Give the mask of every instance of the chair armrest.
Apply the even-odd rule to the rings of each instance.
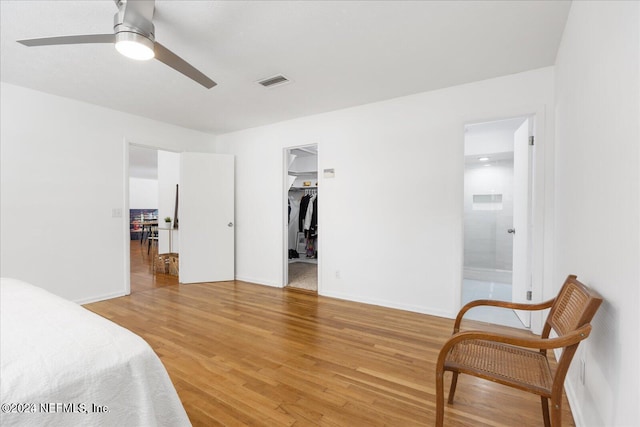
[[[438,358],[438,366],[444,366],[445,359],[451,348],[461,342],[468,340],[480,340],[498,342],[511,345],[533,349],[544,350],[562,348],[575,344],[588,337],[591,331],[591,325],[587,324],[567,334],[556,338],[547,338],[545,339],[537,337],[528,338],[519,336],[504,334],[479,331],[466,331],[455,334],[443,345]]]
[[[455,320],[454,327],[454,334],[460,331],[460,325],[464,315],[472,308],[480,306],[490,306],[504,308],[526,310],[532,311],[546,309],[551,307],[555,301],[555,298],[544,302],[534,304],[522,303],[518,303],[506,301],[480,299],[482,300],[475,300],[468,303],[461,308]]]

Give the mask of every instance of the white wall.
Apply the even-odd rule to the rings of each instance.
[[[158,180],[153,179],[135,178],[129,178],[129,209],[158,209]]]
[[[640,364],[638,307],[640,275],[640,132],[639,128],[640,112],[639,82],[640,78],[640,2],[573,2],[557,59],[556,70],[556,215],[554,283],[559,284],[570,272],[601,293],[605,300],[595,318],[592,335],[579,348],[576,360],[585,359],[585,385],[579,380],[579,363],[573,363],[565,384],[578,426],[640,426]]]
[[[138,144],[178,150],[209,151],[213,136],[73,100],[2,83],[0,93],[0,162],[1,167],[0,244],[1,275],[25,280],[61,296],[76,301],[94,300],[125,294],[125,281],[129,274],[124,255],[129,240],[126,207],[128,196],[125,192],[128,167],[124,139]],[[112,217],[112,209],[121,209],[122,217]]]
[[[452,317],[458,306],[462,267],[462,235],[464,151],[464,123],[523,115],[553,103],[553,69],[547,68],[432,92],[418,94],[223,135],[216,137],[217,152],[236,154],[236,275],[240,279],[276,286],[282,286],[284,261],[283,224],[286,206],[284,202],[283,147],[319,143],[319,194],[322,204],[319,214],[319,256],[320,294]],[[544,155],[544,145],[551,145],[551,137],[542,129],[540,153]],[[321,171],[326,168],[335,168],[335,179],[325,179]],[[548,116],[539,118],[549,124],[553,120]]]

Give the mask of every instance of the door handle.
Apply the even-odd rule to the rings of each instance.
[[[511,228],[506,231],[511,234],[515,234],[515,229],[513,228]]]
[[[233,222],[229,222],[228,225],[228,227],[233,227]]]

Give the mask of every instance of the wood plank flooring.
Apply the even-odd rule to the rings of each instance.
[[[130,275],[131,293],[135,293],[151,289],[178,284],[178,277],[167,274],[153,274],[151,265],[154,253],[154,248],[149,249],[146,243],[142,245],[139,240],[132,240],[130,243]]]
[[[433,425],[435,417],[435,362],[440,348],[451,332],[453,321],[446,319],[235,281],[189,285],[170,285],[138,291],[128,296],[86,305],[85,307],[139,334],[151,345],[163,362],[194,426],[242,425],[263,426],[416,426]],[[462,375],[459,380],[455,403],[446,407],[445,426],[540,426],[542,421],[539,397]],[[565,399],[563,422],[565,426],[575,426]]]

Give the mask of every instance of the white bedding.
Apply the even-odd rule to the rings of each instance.
[[[17,280],[2,278],[0,284],[0,402],[2,406],[0,426],[187,426],[191,425],[185,411],[162,363],[147,343],[137,335],[75,304],[34,286]]]

